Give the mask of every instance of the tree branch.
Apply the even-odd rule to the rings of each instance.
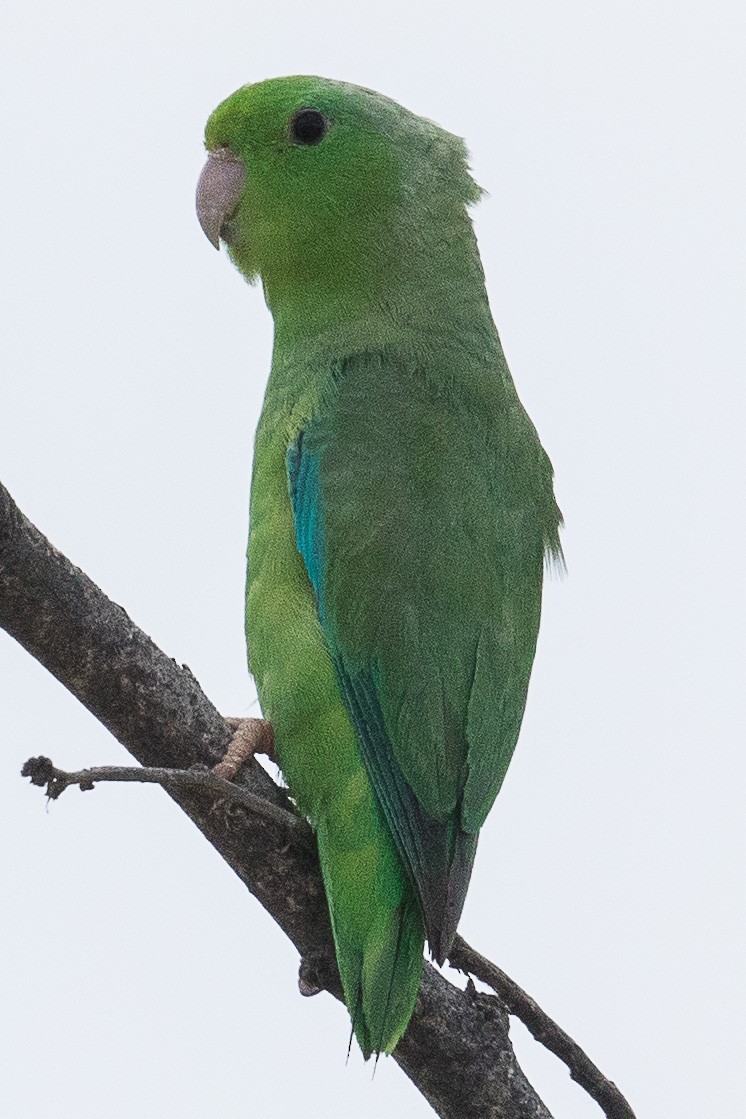
[[[0,485],[0,624],[49,670],[110,730],[142,765],[172,772],[161,782],[295,944],[301,955],[301,990],[323,988],[342,998],[326,904],[311,828],[298,817],[289,798],[256,763],[245,764],[236,781],[246,797],[228,796],[221,779],[190,768],[196,764],[211,767],[222,758],[231,736],[230,727],[205,696],[189,669],[172,661],[78,569],[62,556],[20,512],[5,489]],[[496,982],[496,997],[454,987],[427,963],[413,1018],[393,1057],[443,1119],[552,1119],[518,1065],[508,1035],[508,1012]],[[67,775],[85,788],[102,770]],[[474,953],[461,959],[467,970],[483,959]],[[174,781],[173,770],[187,771],[188,777]],[[606,1114],[631,1119],[630,1111]],[[58,770],[50,778],[61,781]]]
[[[21,770],[21,775],[31,779],[32,784],[46,787],[47,796],[54,801],[71,785],[76,785],[83,791],[93,790],[95,782],[128,782],[160,784],[166,790],[181,789],[185,790],[200,789],[215,795],[216,803],[229,802],[244,806],[251,813],[288,829],[312,843],[312,832],[307,822],[286,808],[282,808],[254,794],[242,785],[224,779],[205,767],[197,764],[187,769],[111,766],[93,767],[73,772],[58,770],[47,756],[29,758]]]
[[[536,1040],[566,1064],[572,1077],[599,1105],[608,1119],[636,1119],[631,1108],[615,1084],[606,1078],[573,1039],[546,1014],[542,1009],[520,986],[498,967],[469,946],[458,934],[449,956],[449,963],[454,967],[485,982],[500,997],[508,1012],[521,1020]]]

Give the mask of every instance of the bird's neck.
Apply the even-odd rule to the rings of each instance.
[[[331,357],[342,357],[363,349],[388,345],[420,348],[450,345],[483,346],[495,337],[476,241],[468,216],[462,206],[460,216],[446,225],[434,223],[416,236],[383,238],[366,246],[357,246],[348,256],[349,266],[284,286],[265,282],[265,295],[275,322],[275,350],[287,354],[289,350],[317,351]]]

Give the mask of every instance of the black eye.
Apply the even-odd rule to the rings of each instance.
[[[312,108],[302,108],[297,111],[290,120],[289,133],[291,141],[296,144],[310,146],[317,144],[323,139],[330,124],[321,112]]]

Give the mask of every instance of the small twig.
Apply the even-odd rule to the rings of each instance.
[[[553,1021],[523,989],[503,971],[468,945],[461,937],[456,936],[449,958],[450,965],[479,979],[493,989],[504,1002],[509,1012],[523,1022],[534,1038],[566,1064],[571,1076],[599,1105],[608,1119],[635,1119],[632,1109],[615,1084],[607,1079],[573,1039]]]
[[[74,772],[68,772],[57,769],[49,758],[41,756],[28,759],[22,768],[21,775],[30,778],[34,785],[46,787],[47,796],[54,801],[70,786],[77,785],[83,791],[91,790],[98,781],[152,783],[158,784],[167,789],[201,789],[217,794],[220,798],[241,804],[253,814],[290,829],[307,831],[307,824],[298,816],[263,799],[242,786],[225,780],[199,764],[187,769],[174,769],[158,767],[127,767],[113,766],[93,767]]]

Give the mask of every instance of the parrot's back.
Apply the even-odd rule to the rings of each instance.
[[[424,934],[439,962],[447,955],[465,899],[479,829],[500,787],[519,732],[538,631],[544,554],[556,546],[558,517],[548,460],[514,392],[496,335],[487,352],[423,341],[373,347],[301,367],[277,353],[257,438],[252,498],[247,617],[251,665],[290,788],[315,825],[347,1000],[364,1050],[390,1050],[408,1020],[418,985]],[[372,977],[377,1003],[366,995]]]

